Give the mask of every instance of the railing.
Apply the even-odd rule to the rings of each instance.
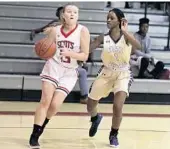
[[[149,3],[145,2],[145,6],[144,17],[147,18],[147,12],[148,4]]]
[[[169,25],[168,34],[167,45],[164,50],[169,51],[170,51],[170,10],[169,11],[170,7],[169,8],[168,3],[166,3],[166,12],[165,10],[166,13],[169,17],[168,16],[169,21]]]
[[[165,4],[165,14],[168,15],[169,23],[168,29],[168,33],[167,44],[164,49],[166,51],[170,51],[170,5],[169,7],[167,1]],[[147,13],[148,8],[148,4],[149,3],[145,2],[145,8],[144,13],[144,17],[147,18],[147,15],[148,11]]]

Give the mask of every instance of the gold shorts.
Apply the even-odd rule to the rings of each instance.
[[[91,87],[90,93],[89,94],[89,98],[93,99],[94,100],[99,100],[104,97],[107,97],[112,91],[115,94],[120,91],[123,91],[127,93],[127,96],[129,96],[129,89],[132,82],[132,78],[131,73],[130,71],[114,71],[109,69],[105,67],[103,67],[101,71],[93,83]]]

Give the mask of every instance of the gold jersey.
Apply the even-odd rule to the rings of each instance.
[[[127,44],[125,39],[123,34],[117,42],[116,42],[109,36],[111,35],[105,35],[104,38],[104,47],[101,56],[101,58],[103,62],[104,66],[105,66],[114,70],[129,70],[129,63],[131,52],[132,46],[131,44]]]

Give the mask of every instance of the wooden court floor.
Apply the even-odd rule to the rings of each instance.
[[[52,119],[46,129],[40,140],[41,145],[43,149],[109,149],[108,135],[110,128],[111,120],[112,104],[101,104],[99,107],[101,112],[105,116],[99,128],[98,132],[94,138],[88,138],[88,129],[90,125],[89,118],[86,112],[86,106],[79,104],[73,104],[65,103],[61,109],[59,114]],[[170,149],[170,106],[156,105],[125,105],[123,110],[124,116],[120,130],[119,137],[120,146],[119,149]],[[28,143],[29,136],[32,130],[33,116],[37,103],[29,102],[0,102],[0,149],[25,149],[29,148]]]

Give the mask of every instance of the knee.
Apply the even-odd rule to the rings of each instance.
[[[113,107],[113,113],[115,117],[121,117],[122,115],[122,106],[118,105],[119,104],[114,104]]]
[[[92,109],[89,99],[90,100],[88,97],[87,104],[87,110],[89,113],[93,110]]]
[[[49,107],[50,111],[54,111],[51,113],[55,112],[53,113],[57,113],[57,104],[56,103],[52,101]]]
[[[163,70],[164,68],[164,63],[162,61],[158,61],[155,66],[155,68],[159,70]]]
[[[52,97],[52,96],[45,94],[47,95],[43,94],[42,93],[40,104],[41,107],[47,109],[49,108]]]
[[[88,97],[87,104],[87,110],[90,114],[93,110],[93,100],[92,99]]]
[[[127,94],[124,92],[120,92],[116,93],[114,97],[113,112],[114,116],[119,117],[123,116],[122,115],[122,111],[123,107]]]
[[[58,112],[66,97],[65,95],[61,93],[59,96],[54,96],[51,103],[50,104],[49,108],[52,113],[55,114]]]

